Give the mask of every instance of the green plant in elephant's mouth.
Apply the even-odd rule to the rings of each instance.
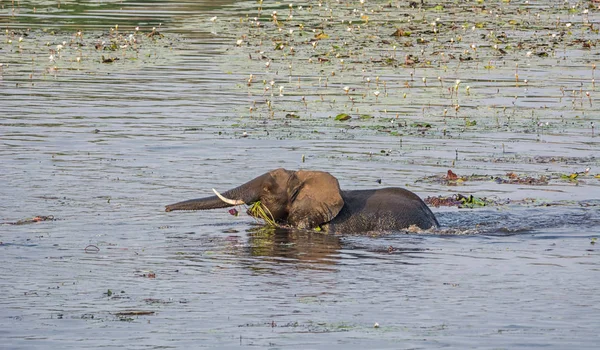
[[[289,228],[290,226],[280,224],[275,221],[269,209],[265,206],[259,201],[252,203],[248,209],[248,214],[256,218],[264,220],[264,221],[267,226],[281,228]],[[314,232],[322,232],[322,227],[318,226],[314,228]]]
[[[248,212],[251,216],[264,220],[266,224],[270,226],[279,227],[279,226],[274,219],[269,209],[265,206],[259,201],[256,201],[249,207]]]

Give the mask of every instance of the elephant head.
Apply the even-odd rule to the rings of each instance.
[[[278,223],[284,223],[302,229],[311,229],[330,221],[338,214],[344,205],[338,180],[327,172],[315,171],[291,171],[283,169],[276,169],[260,176],[240,186],[225,192],[222,195],[215,191],[216,195],[208,197],[184,201],[165,206],[167,212],[177,210],[201,210],[221,208],[244,204],[252,204],[259,201],[263,207],[267,209],[273,220]]]

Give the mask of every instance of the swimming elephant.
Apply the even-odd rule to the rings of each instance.
[[[277,225],[287,225],[302,229],[314,229],[338,233],[355,233],[371,231],[380,231],[401,230],[413,225],[423,229],[439,226],[437,219],[424,202],[415,194],[405,189],[395,187],[378,189],[341,191],[337,178],[326,172],[318,171],[292,171],[280,168],[266,173],[238,187],[220,194],[214,188],[215,196],[189,200],[165,206],[167,212],[178,210],[202,210],[220,208],[246,204],[250,205],[258,201]],[[256,216],[256,212],[249,210],[249,214]]]

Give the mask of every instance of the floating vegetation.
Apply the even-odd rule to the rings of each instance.
[[[115,313],[116,316],[143,316],[154,315],[155,313],[155,311],[135,310],[129,310],[127,311],[123,311]]]
[[[470,195],[455,194],[451,196],[442,196],[428,197],[424,199],[424,202],[432,206],[436,207],[440,207],[445,206],[445,207],[472,208],[503,205],[509,203],[506,201],[496,199],[492,199],[484,197],[477,197]]]
[[[513,172],[509,172],[503,177],[495,177],[494,180],[496,183],[505,184],[514,184],[537,185],[548,185],[548,177],[543,175],[542,175],[537,178],[532,177],[528,176],[519,176]]]
[[[510,2],[487,2],[467,3],[442,1],[434,6],[422,5],[409,6],[401,2],[316,2],[307,5],[259,2],[234,5],[238,18],[219,17],[219,36],[229,38],[231,46],[226,50],[223,70],[240,76],[237,88],[247,94],[250,106],[238,110],[239,117],[246,119],[246,125],[260,125],[260,119],[271,118],[270,128],[287,127],[284,120],[302,112],[302,125],[339,126],[338,120],[352,127],[383,131],[393,138],[412,136],[424,138],[462,138],[494,132],[532,134],[535,142],[543,142],[549,135],[594,134],[595,65],[589,49],[596,47],[599,41],[593,19],[599,10],[590,4],[579,3],[575,6],[563,3],[548,7]],[[215,23],[206,18],[186,23],[191,27],[203,26],[213,33]],[[427,125],[428,130],[398,130],[408,119],[411,124]],[[554,78],[568,71],[568,77]],[[297,137],[320,137],[303,134]],[[374,117],[362,119],[362,114]]]
[[[338,114],[335,118],[335,120],[340,121],[344,121],[348,120],[352,118],[351,116],[345,113],[340,113],[342,114]]]
[[[150,316],[155,315],[155,311],[137,310],[128,310],[124,311],[118,312],[114,314],[117,318],[117,320],[125,322],[131,322],[135,321],[135,317],[146,316]]]
[[[366,328],[366,326],[360,326],[344,322],[336,322],[332,323],[324,322],[319,322],[308,320],[309,321],[298,322],[300,321],[282,322],[278,323],[274,321],[264,322],[255,322],[242,324],[237,327],[247,328],[251,327],[284,328],[290,328],[294,329],[299,328],[294,332],[311,333],[323,333],[342,332],[346,332],[357,329]],[[298,296],[298,303],[309,304],[317,304],[322,302],[319,297],[309,296]]]
[[[507,173],[503,176],[480,175],[476,174],[459,176],[451,170],[448,170],[445,175],[440,175],[428,176],[417,181],[420,182],[434,182],[449,185],[458,185],[463,184],[466,182],[471,182],[492,181],[499,184],[510,184],[533,185],[549,185],[549,176],[542,175],[536,178],[529,176],[520,176],[513,172]]]
[[[50,29],[52,28],[12,30],[7,28],[4,32],[3,59],[1,63],[1,73],[6,74],[20,73],[25,75],[21,79],[33,82],[48,75],[59,76],[63,71],[76,72],[95,75],[102,71],[100,65],[111,63],[128,66],[132,65],[138,67],[167,60],[173,55],[172,50],[178,47],[181,38],[174,34],[165,35],[156,28],[144,29],[137,26],[131,26],[125,27],[116,25],[102,32],[87,32],[80,30]]]
[[[454,194],[449,196],[430,196],[425,198],[424,202],[431,206],[438,207],[476,208],[482,207],[509,206],[507,205],[534,207],[566,207],[575,205],[583,208],[596,207],[600,206],[599,200],[584,200],[580,201],[566,200],[550,201],[537,198],[525,198],[516,200],[506,199],[502,199],[494,197],[477,197],[470,195],[458,194]]]
[[[153,271],[136,271],[136,272],[135,276],[137,277],[152,278],[150,279],[156,278],[156,273]]]
[[[39,215],[29,218],[23,219],[13,222],[6,222],[0,223],[2,225],[18,225],[31,224],[46,221],[53,221],[57,220],[52,215],[46,216]]]
[[[591,175],[588,167],[584,172],[575,172],[567,174],[556,174],[540,175],[536,177],[525,175],[519,175],[514,172],[509,172],[501,176],[475,174],[469,175],[458,175],[449,169],[445,175],[435,175],[422,178],[416,181],[419,182],[438,183],[451,186],[460,185],[470,182],[492,181],[498,184],[514,184],[523,185],[542,186],[549,185],[551,180],[558,181],[567,181],[573,183],[578,183],[584,179],[600,179],[600,174]]]
[[[587,157],[559,156],[550,156],[538,155],[534,156],[514,155],[501,157],[473,157],[472,160],[480,162],[505,163],[519,163],[542,164],[567,164],[571,165],[578,164],[590,164],[599,163],[600,159],[593,156]]]

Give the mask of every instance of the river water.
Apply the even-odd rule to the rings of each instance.
[[[366,22],[382,14],[408,13],[414,21],[393,24],[417,32],[416,25],[441,18],[439,28],[462,27],[465,16],[490,15],[474,6],[457,9],[412,9],[398,0],[364,9],[358,1],[294,3],[294,18],[330,17],[355,15],[365,28],[343,22],[343,35],[326,26],[307,34],[312,39],[323,29],[335,40],[369,29],[360,54],[337,54],[321,42],[296,37],[296,52],[278,47],[282,39],[263,40],[252,17],[263,17],[263,28],[277,30],[272,12],[288,16],[288,4],[268,4],[259,14],[257,1],[180,1],[0,1],[0,223],[0,341],[3,349],[164,348],[424,349],[439,348],[515,349],[519,348],[596,349],[599,342],[600,215],[599,102],[594,80],[598,34],[586,24],[599,20],[597,9],[578,2],[569,7],[533,5],[526,11],[511,3],[491,4],[493,11],[509,18],[493,25],[525,42],[523,50],[490,59],[493,45],[479,48],[479,20],[462,29],[462,47],[446,47],[465,59],[428,64],[436,44],[389,49]],[[474,209],[432,208],[443,227],[432,232],[334,235],[262,227],[247,215],[231,216],[226,210],[164,213],[164,204],[209,195],[211,188],[226,190],[276,167],[325,170],[336,176],[344,189],[404,186],[424,197],[460,194],[491,198],[495,204]],[[511,172],[536,179],[547,176],[546,184],[512,183],[491,180]],[[545,56],[541,46],[553,33],[564,39]],[[389,58],[397,51],[402,66],[383,66],[370,56]],[[337,113],[353,112],[350,122],[333,121]],[[445,181],[448,168],[466,181]],[[541,38],[537,45],[524,39],[528,30]],[[408,53],[421,57],[422,66],[409,63]],[[446,92],[452,86],[460,86],[460,95]]]

